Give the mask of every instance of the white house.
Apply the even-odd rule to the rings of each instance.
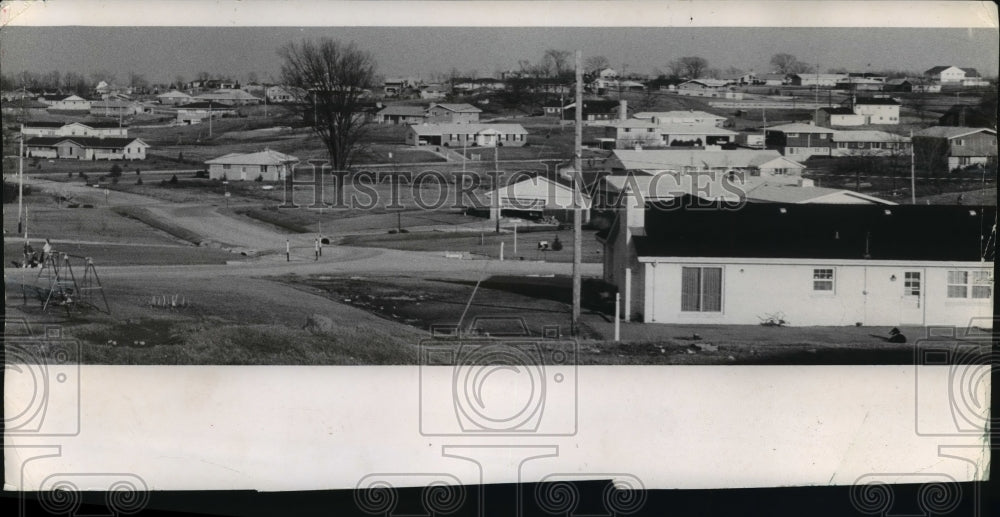
[[[172,90],[156,96],[159,103],[165,105],[180,105],[193,102],[192,96],[186,93],[176,90]]]
[[[647,121],[659,124],[683,124],[706,125],[713,125],[719,127],[723,127],[728,118],[694,109],[685,111],[681,110],[662,112],[639,112],[634,114],[632,118],[639,120]]]
[[[735,142],[736,132],[710,125],[667,123],[660,123],[635,119],[624,120],[607,124],[606,131],[610,137],[612,131],[616,141],[616,148],[621,149],[656,147],[683,147],[710,148]]]
[[[639,205],[630,202],[618,215],[611,227],[598,235],[605,247],[604,278],[621,292],[626,318],[651,323],[757,325],[769,318],[780,318],[795,326],[838,326],[967,325],[971,318],[992,316],[993,258],[982,254],[980,239],[988,236],[996,210],[953,206],[755,203],[724,209],[721,201],[713,207],[687,197],[679,202]]]
[[[925,71],[923,75],[937,82],[944,84],[952,84],[961,83],[966,76],[966,71],[959,67],[948,65],[941,66],[935,66]]]
[[[267,149],[263,151],[252,153],[232,153],[205,161],[211,179],[223,179],[233,181],[255,180],[259,177],[264,181],[283,181],[294,165],[300,161],[297,157]]]
[[[243,90],[237,89],[219,89],[212,92],[205,93],[194,97],[194,100],[200,102],[215,102],[228,104],[233,106],[242,105],[252,105],[262,103],[261,99]]]
[[[83,122],[25,122],[21,127],[21,133],[27,137],[41,137],[68,136],[95,137],[99,138],[112,137],[124,138],[128,136],[128,126],[123,126],[111,121],[85,121]]]
[[[847,74],[833,74],[811,73],[802,73],[798,74],[791,74],[788,76],[790,84],[796,86],[827,87],[834,87],[839,83],[847,80]]]
[[[908,137],[882,131],[864,130],[839,130],[832,135],[833,144],[830,154],[832,156],[894,156],[909,155],[912,140]]]
[[[87,160],[142,160],[146,158],[146,149],[151,147],[139,138],[119,138],[109,137],[105,138],[76,136],[53,136],[51,137],[34,137],[25,141],[25,147],[26,155],[30,157]]]
[[[177,110],[177,123],[190,125],[200,123],[209,118],[209,116],[216,118],[235,115],[237,113],[235,108],[231,105],[214,102],[195,102],[179,106]]]
[[[294,103],[306,97],[306,92],[300,89],[286,86],[275,85],[267,87],[264,91],[264,96],[268,103],[277,104]]]
[[[536,217],[544,215],[552,215],[564,220],[569,220],[574,206],[574,193],[571,185],[539,175],[526,175],[521,179],[513,178],[509,184],[487,192],[477,199],[476,208],[481,210],[499,207],[501,214],[525,215],[529,217]],[[591,198],[587,193],[581,191],[577,200],[585,222],[589,221],[589,210],[591,206]]]
[[[47,105],[49,110],[76,111],[89,111],[91,107],[91,101],[82,98],[76,95],[43,95],[36,100]]]
[[[615,174],[632,171],[653,174],[666,171],[682,172],[709,171],[728,173],[732,171],[741,173],[745,177],[760,177],[772,182],[797,184],[806,166],[781,155],[777,150],[762,150],[742,149],[714,151],[710,150],[688,150],[615,150],[608,162],[608,172]]]
[[[900,103],[891,97],[876,97],[860,98],[852,99],[853,107],[853,111],[857,114],[863,116],[866,124],[899,125]]]
[[[865,125],[865,115],[857,114],[852,108],[846,107],[824,107],[817,110],[815,116],[815,121],[816,125],[827,127],[838,126],[858,126]]]
[[[500,147],[507,146],[516,147],[525,146],[527,139],[528,133],[520,124],[496,124],[470,123],[426,124],[408,126],[405,139],[407,144],[416,146],[423,145],[428,145],[450,147]]]

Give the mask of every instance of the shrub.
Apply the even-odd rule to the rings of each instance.
[[[178,155],[177,161],[179,162],[183,162],[184,161],[183,152],[179,152]]]
[[[113,164],[110,170],[109,176],[112,177],[118,177],[122,175],[122,168],[117,164]]]
[[[136,185],[142,185],[143,183],[141,177],[136,179]]]
[[[119,178],[118,177],[114,177],[111,179],[111,183],[114,184],[118,184],[119,180]]]
[[[141,172],[139,168],[136,168],[135,171],[135,173],[137,176],[140,175]]]
[[[563,245],[559,239],[557,235],[550,246],[553,251],[559,251],[563,249]]]
[[[208,175],[207,171],[203,170],[200,170],[195,173],[195,177],[198,178],[206,178]]]
[[[72,178],[73,174],[70,170],[68,173],[68,178]]]
[[[86,178],[86,176],[84,172],[80,171],[79,173],[78,171],[78,176],[81,178]]]
[[[88,175],[82,172],[79,172],[80,176],[84,181],[85,183],[89,183],[89,179]]]
[[[177,174],[173,174],[169,181],[170,184],[178,184],[178,179],[176,175]]]
[[[263,178],[262,173],[260,176],[259,174],[255,180],[257,182],[263,182]]]

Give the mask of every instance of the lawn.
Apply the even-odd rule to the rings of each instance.
[[[75,208],[68,208],[73,204],[67,202],[57,203],[55,196],[42,194],[33,194],[25,197],[25,205],[28,210],[28,223],[29,237],[35,240],[43,240],[47,238],[55,240],[91,241],[156,244],[179,244],[179,240],[137,221],[123,217],[105,206],[93,205],[89,209],[82,205]],[[3,222],[4,234],[8,236],[17,234],[17,204],[4,204],[4,218]]]
[[[481,219],[481,231],[449,231],[415,232],[403,234],[377,234],[353,235],[341,239],[340,244],[414,251],[466,252],[472,255],[499,258],[500,243],[504,243],[504,255],[506,260],[542,260],[550,262],[572,262],[573,229],[533,228],[520,227],[517,236],[517,251],[514,247],[514,236],[510,221],[505,221],[502,233],[495,233],[495,224],[488,220]],[[582,258],[584,262],[598,263],[602,261],[603,248],[594,235],[594,230],[583,231]],[[562,250],[542,251],[538,249],[538,241],[554,242],[557,238],[562,244]]]

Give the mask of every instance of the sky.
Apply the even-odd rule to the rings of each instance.
[[[276,49],[289,42],[324,37],[354,42],[374,55],[380,75],[430,77],[435,73],[445,73],[454,67],[463,73],[474,71],[480,76],[492,76],[499,70],[516,69],[519,60],[539,61],[546,49],[582,50],[583,56],[604,55],[615,69],[651,74],[664,69],[670,60],[693,55],[707,58],[711,67],[724,70],[731,66],[760,73],[769,72],[771,55],[785,51],[823,70],[841,67],[856,71],[891,69],[921,71],[939,64],[978,68],[983,75],[995,77],[1000,56],[997,29],[925,28],[759,28],[673,27],[658,28],[572,27],[306,27],[51,27],[9,26],[0,31],[0,70],[8,76],[26,70],[42,73],[54,70],[87,74],[108,70],[124,83],[130,71],[144,75],[150,82],[171,82],[178,74],[189,80],[202,71],[218,76],[244,80],[251,71],[262,80],[279,79],[281,62]]]

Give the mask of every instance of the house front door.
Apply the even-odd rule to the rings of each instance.
[[[903,272],[900,308],[900,324],[907,325],[924,325],[924,307],[925,303],[924,294],[923,270],[911,270]]]

